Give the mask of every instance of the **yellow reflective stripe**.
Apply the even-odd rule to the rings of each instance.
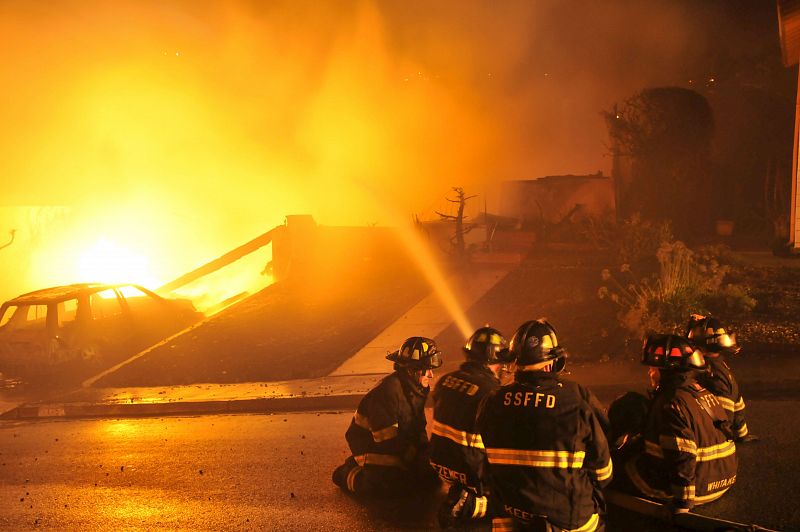
[[[475,501],[475,507],[472,516],[473,519],[478,519],[484,517],[486,514],[488,501],[486,496],[477,497]]]
[[[492,532],[512,532],[514,529],[514,520],[511,518],[492,518]]]
[[[378,443],[397,437],[399,433],[399,427],[397,423],[385,428],[377,430],[372,430],[372,428],[367,417],[356,411],[353,418],[356,425],[371,432],[374,441]]]
[[[568,532],[594,532],[599,524],[599,514],[595,513],[589,519],[585,524],[578,528],[569,530]]]
[[[720,396],[716,396],[717,399],[720,403],[723,408],[728,411],[735,411],[736,407],[733,400],[730,399],[725,397]]]
[[[486,448],[489,463],[501,465],[519,465],[533,467],[582,468],[585,455],[584,450],[573,453],[565,451],[526,450],[494,448]]]
[[[626,462],[624,465],[625,470],[629,478],[639,491],[641,491],[646,496],[657,499],[671,499],[670,495],[663,491],[651,487],[640,475],[636,465],[639,459],[639,456],[635,456],[634,458]]]
[[[377,443],[381,442],[397,437],[399,433],[399,427],[397,423],[396,423],[388,427],[375,431],[371,431],[372,433],[373,440]]]
[[[355,456],[353,457],[358,465],[362,466],[369,465],[378,465],[394,467],[405,467],[402,461],[398,456],[373,453],[364,453],[366,454]]]
[[[349,471],[346,479],[346,483],[348,490],[354,493],[356,492],[355,485],[355,480],[358,475],[362,472],[362,467],[356,466]]]
[[[594,470],[593,472],[599,482],[605,480],[612,476],[613,465],[611,459],[608,460],[608,465],[600,469]]]
[[[697,446],[695,442],[691,440],[683,438],[661,435],[659,438],[659,445],[665,450],[670,450],[688,453],[691,454],[698,454]]]
[[[697,461],[708,461],[723,458],[731,455],[735,453],[735,444],[731,441],[727,441],[723,443],[708,447],[691,449],[687,442],[694,445],[694,442],[679,438],[669,438],[662,436],[660,438],[662,445],[660,446],[648,440],[645,441],[645,451],[647,454],[661,458],[664,458],[663,450],[665,449],[681,451],[696,455]]]
[[[694,500],[695,504],[702,504],[713,501],[721,497],[729,488],[724,489],[714,493],[702,496],[697,496]]]
[[[735,443],[732,441],[728,441],[712,446],[697,449],[697,461],[701,462],[724,458],[735,453]]]
[[[458,430],[450,426],[435,420],[434,421],[432,433],[441,437],[446,438],[459,445],[483,449],[484,447],[482,440],[481,435]]]
[[[745,422],[737,431],[737,437],[742,438],[746,436],[749,432],[749,431],[747,426]]]
[[[695,493],[696,489],[694,485],[685,486],[671,485],[671,490],[674,497],[684,500],[691,501],[695,500]]]
[[[745,409],[745,403],[743,397],[740,397],[739,401],[735,403],[734,407],[734,411],[740,411]]]

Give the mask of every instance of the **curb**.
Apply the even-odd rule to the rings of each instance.
[[[348,410],[356,408],[363,394],[343,394],[326,396],[270,398],[261,398],[238,400],[155,403],[74,404],[63,403],[54,403],[35,405],[23,405],[12,409],[0,415],[1,420],[16,420],[58,418],[141,417],[177,415],[191,415],[237,413],[275,413],[304,412],[322,410]]]
[[[60,403],[24,404],[0,414],[0,420],[18,420],[76,418],[153,417],[176,415],[202,415],[246,413],[259,413],[263,414],[337,410],[355,410],[364,393],[327,395],[198,401],[153,402],[149,403]],[[800,399],[800,380],[787,380],[774,382],[756,381],[749,383],[747,398],[766,400]],[[592,391],[603,401],[610,403],[619,392],[620,387],[644,392],[645,386],[622,383],[591,386]]]

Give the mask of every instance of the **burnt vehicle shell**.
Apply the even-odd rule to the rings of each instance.
[[[4,303],[0,309],[0,371],[8,375],[48,374],[66,369],[97,369],[117,363],[126,357],[167,337],[202,319],[204,315],[197,311],[189,300],[177,299],[166,299],[143,287],[131,284],[76,284],[49,288],[21,295]]]

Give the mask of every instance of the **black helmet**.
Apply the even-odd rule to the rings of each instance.
[[[739,352],[741,348],[737,345],[735,334],[729,334],[717,319],[713,317],[696,314],[692,314],[687,324],[685,335],[693,344],[698,346],[706,351],[714,353],[720,353],[735,354]]]
[[[485,364],[491,364],[508,363],[514,360],[509,350],[507,341],[500,331],[487,325],[476,330],[464,345],[463,349],[469,359]]]
[[[544,362],[555,360],[552,372],[559,372],[564,369],[567,354],[563,347],[559,346],[555,329],[543,318],[525,322],[516,331],[510,342],[510,350],[512,355],[516,360],[519,368]]]
[[[697,349],[684,337],[672,334],[654,334],[648,336],[643,344],[641,364],[668,370],[684,371],[696,369],[701,370],[706,368],[706,363],[701,351]]]
[[[402,366],[425,370],[439,368],[442,364],[442,360],[438,349],[433,339],[422,337],[410,337],[404,341],[399,350],[388,354],[386,358],[400,366]]]

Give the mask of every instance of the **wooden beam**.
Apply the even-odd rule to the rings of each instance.
[[[214,272],[257,250],[271,242],[277,230],[283,229],[286,226],[277,226],[271,230],[215,259],[171,281],[156,289],[155,291],[161,293],[170,292],[194,281],[204,276]]]

